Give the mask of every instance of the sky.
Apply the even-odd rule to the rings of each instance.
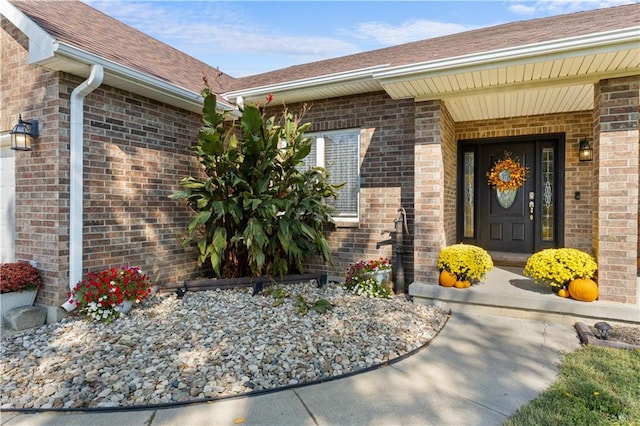
[[[97,9],[234,77],[244,77],[313,61],[337,57],[494,25],[630,3],[638,3],[640,0],[616,0],[462,1],[258,1],[179,1],[81,0]]]

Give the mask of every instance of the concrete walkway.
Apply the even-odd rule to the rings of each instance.
[[[499,425],[522,405],[534,398],[555,380],[562,353],[577,349],[579,342],[575,329],[570,325],[468,312],[459,315],[454,312],[444,329],[426,348],[400,362],[365,373],[325,383],[254,396],[155,410],[76,414],[48,413],[32,414],[2,413],[2,425],[92,425],[178,425],[182,426],[211,425],[405,425]]]

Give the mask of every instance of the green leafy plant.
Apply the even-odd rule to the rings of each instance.
[[[199,265],[208,264],[216,276],[226,278],[248,276],[282,276],[292,270],[303,271],[303,261],[318,253],[324,261],[331,262],[331,255],[324,233],[336,229],[331,214],[335,210],[323,201],[329,197],[336,198],[340,185],[329,185],[325,168],[314,167],[302,172],[303,161],[311,151],[311,141],[303,135],[310,125],[300,123],[301,119],[285,109],[280,123],[273,117],[265,119],[257,105],[245,105],[238,127],[225,124],[223,115],[216,112],[216,97],[205,88],[203,114],[204,125],[199,133],[197,143],[192,147],[202,166],[205,178],[187,176],[180,181],[183,190],[170,195],[171,199],[185,201],[196,214],[189,226],[183,244],[196,244],[199,254]]]
[[[437,265],[439,269],[448,271],[457,275],[459,280],[467,280],[475,282],[482,280],[486,274],[493,268],[493,261],[487,251],[477,246],[466,244],[455,244],[450,246],[442,248],[440,251]]]
[[[367,297],[371,297],[388,298],[392,296],[393,292],[392,286],[388,282],[380,281],[374,277],[375,272],[386,271],[392,269],[388,259],[384,258],[365,261],[360,261],[350,266],[347,272],[345,281],[343,287],[357,295],[361,295]]]
[[[24,262],[16,262],[12,263],[3,263],[0,267],[0,287],[1,293],[20,292],[30,290],[38,290],[42,287],[43,283],[42,277],[37,269],[28,263]]]
[[[80,312],[85,313],[92,320],[108,323],[120,316],[120,306],[126,301],[138,303],[151,293],[151,282],[149,277],[141,272],[138,267],[128,267],[124,265],[118,268],[114,267],[97,272],[89,272],[84,280],[78,283],[70,295],[80,309]]]
[[[572,248],[560,248],[558,249],[545,249],[533,254],[527,261],[523,272],[527,276],[531,277],[537,282],[546,284],[556,289],[560,289],[567,288],[569,282],[577,278],[594,278],[597,268],[597,264],[594,258],[589,254],[580,250]]]
[[[320,314],[323,314],[332,309],[333,305],[325,299],[319,299],[312,303],[306,300],[300,293],[294,296],[294,304],[297,312],[302,315],[306,315],[310,311],[314,311]],[[286,299],[292,298],[292,295],[283,288],[279,286],[271,286],[261,292],[262,295],[267,296],[271,296],[275,299],[271,306],[279,306],[285,303]]]

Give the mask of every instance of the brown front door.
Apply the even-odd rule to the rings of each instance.
[[[462,241],[476,244],[489,251],[532,253],[544,248],[557,247],[561,244],[562,208],[563,192],[559,183],[564,181],[561,167],[563,154],[561,150],[562,136],[551,136],[502,139],[498,141],[476,141],[472,144],[466,143],[462,145],[463,154],[462,159],[467,158],[469,153],[473,153],[474,167],[473,228],[465,222],[462,227]],[[499,192],[488,184],[487,173],[498,162],[504,159],[508,155],[528,169],[526,180],[514,193]],[[469,214],[464,214],[470,210],[463,204],[471,201],[462,197],[461,204],[462,209],[459,216],[462,222],[471,220]],[[460,183],[465,184],[464,177]]]

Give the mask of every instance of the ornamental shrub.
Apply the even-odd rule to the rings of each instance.
[[[134,303],[139,303],[151,293],[151,282],[149,277],[141,272],[138,267],[128,267],[123,265],[119,268],[114,267],[97,272],[89,272],[84,280],[78,283],[70,295],[80,309],[80,312],[87,314],[90,319],[108,323],[120,316],[120,306],[125,300]]]
[[[170,195],[171,200],[184,200],[196,214],[189,225],[183,245],[194,244],[198,251],[199,265],[209,265],[216,276],[227,278],[250,276],[282,276],[292,271],[303,272],[303,261],[318,253],[323,261],[331,263],[331,255],[324,233],[336,229],[331,213],[335,210],[324,201],[328,198],[336,198],[340,185],[329,185],[326,168],[314,167],[304,171],[303,162],[311,151],[311,140],[303,135],[311,124],[300,124],[300,118],[285,110],[280,124],[274,117],[264,119],[257,105],[244,105],[238,128],[225,122],[224,116],[216,110],[216,97],[205,88],[203,114],[204,124],[193,147],[203,169],[204,178],[189,176],[180,181],[183,190]]]
[[[531,277],[537,282],[546,284],[557,289],[567,288],[570,281],[577,278],[588,278],[593,279],[597,270],[597,264],[594,258],[589,254],[580,250],[572,248],[560,248],[558,249],[545,249],[534,254],[528,259],[523,272],[527,276]]]
[[[482,280],[487,272],[493,268],[493,262],[487,251],[477,246],[460,243],[442,248],[440,251],[438,262],[438,267],[441,271],[446,270],[456,274],[459,280],[467,280],[476,282]]]
[[[3,263],[0,268],[0,285],[1,293],[20,292],[27,290],[38,290],[43,286],[43,281],[39,271],[28,263],[24,262],[16,262],[14,263]]]

